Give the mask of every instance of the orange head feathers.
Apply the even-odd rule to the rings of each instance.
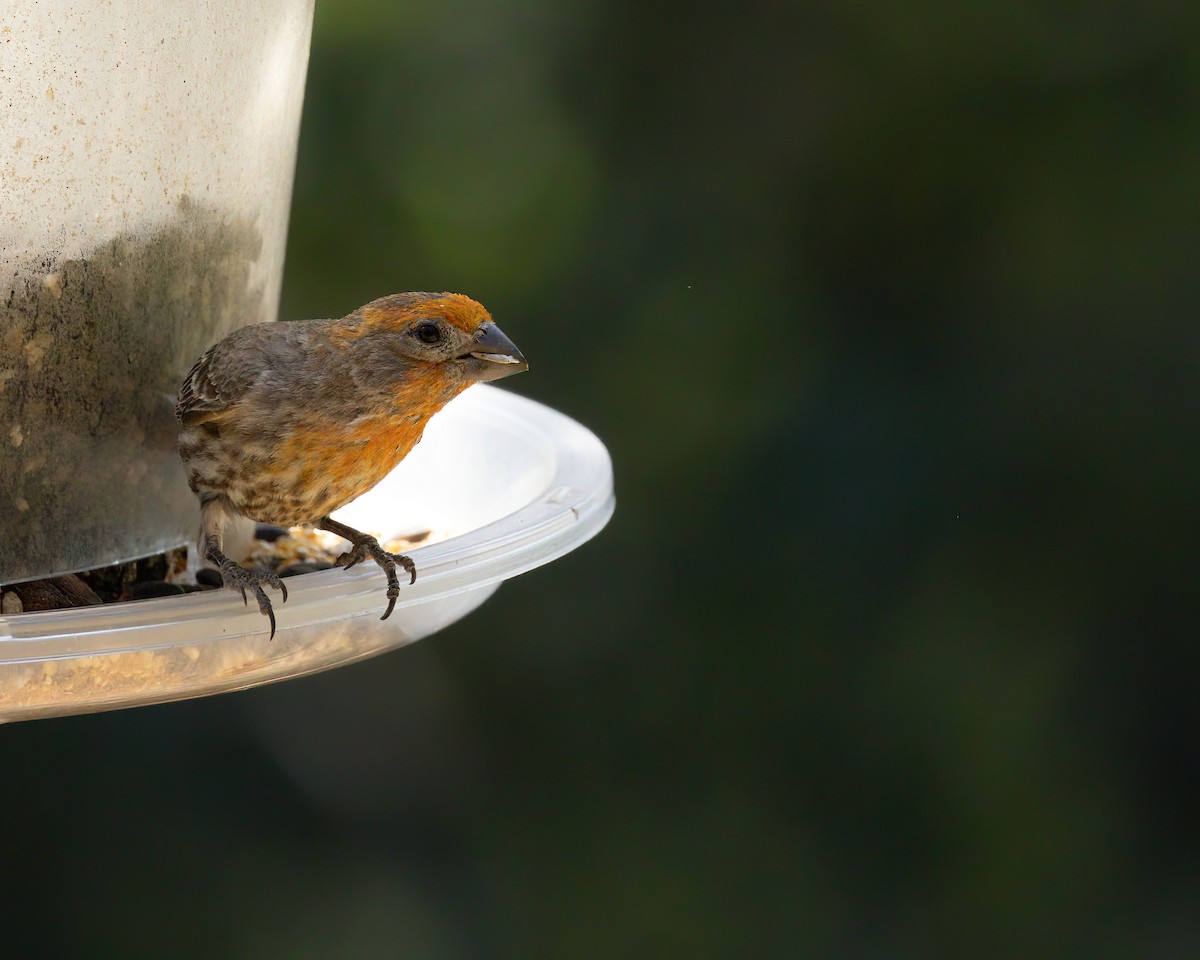
[[[402,293],[389,295],[370,302],[352,313],[347,319],[358,317],[366,328],[401,325],[419,315],[435,316],[466,333],[473,333],[482,323],[491,321],[491,315],[480,303],[464,295],[445,292],[441,293]]]

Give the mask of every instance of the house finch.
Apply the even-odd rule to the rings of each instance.
[[[399,597],[398,564],[415,580],[415,566],[409,557],[385,552],[375,538],[330,519],[330,513],[377,485],[419,442],[427,421],[454,397],[475,382],[495,380],[528,369],[525,359],[477,301],[455,293],[399,293],[370,302],[343,318],[257,324],[241,328],[208,350],[192,368],[181,388],[175,413],[183,425],[178,444],[191,487],[201,502],[200,554],[220,571],[225,587],[253,594],[275,633],[275,615],[263,585],[276,587],[287,601],[286,587],[274,572],[241,567],[222,552],[224,527],[238,514],[263,523],[286,525],[308,523],[348,539],[352,548],[338,559],[347,569],[370,557],[388,577],[386,620]]]

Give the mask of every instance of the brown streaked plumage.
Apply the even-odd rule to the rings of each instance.
[[[401,293],[372,301],[342,319],[265,323],[239,329],[211,348],[197,362],[182,385],[175,412],[183,425],[178,445],[191,488],[201,501],[200,553],[220,570],[227,588],[253,593],[274,634],[275,616],[262,584],[279,588],[286,602],[286,588],[274,573],[243,568],[222,553],[222,529],[236,515],[279,525],[310,523],[349,539],[353,549],[338,559],[348,568],[370,556],[384,569],[388,580],[386,620],[398,597],[397,563],[415,580],[415,568],[410,558],[385,552],[374,538],[331,520],[329,514],[373,487],[397,465],[418,442],[429,419],[451,399],[475,382],[496,379],[528,369],[523,357],[475,300],[453,293]]]

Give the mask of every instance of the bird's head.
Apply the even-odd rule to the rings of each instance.
[[[471,383],[496,380],[529,369],[526,360],[517,348],[492,320],[486,309],[473,299],[454,293],[418,293],[393,294],[368,303],[350,316],[359,331],[377,335],[386,340],[389,350],[418,365],[429,364],[429,373],[467,386]]]

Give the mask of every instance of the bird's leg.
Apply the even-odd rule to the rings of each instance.
[[[219,570],[226,588],[239,591],[246,603],[248,589],[254,594],[261,613],[268,617],[271,626],[270,640],[276,631],[276,623],[271,602],[262,587],[263,583],[281,590],[283,602],[287,601],[287,588],[276,574],[270,570],[244,568],[221,551],[222,539],[219,522],[212,522],[211,511],[202,511],[202,534],[200,549],[202,556]]]
[[[396,568],[400,564],[410,575],[410,584],[416,581],[416,567],[411,558],[405,555],[393,554],[383,549],[376,538],[326,517],[315,522],[318,528],[331,532],[349,541],[352,546],[351,550],[338,557],[335,562],[347,569],[370,557],[385,571],[388,587],[386,595],[389,602],[382,619],[386,620],[393,611],[399,592],[399,584]]]

